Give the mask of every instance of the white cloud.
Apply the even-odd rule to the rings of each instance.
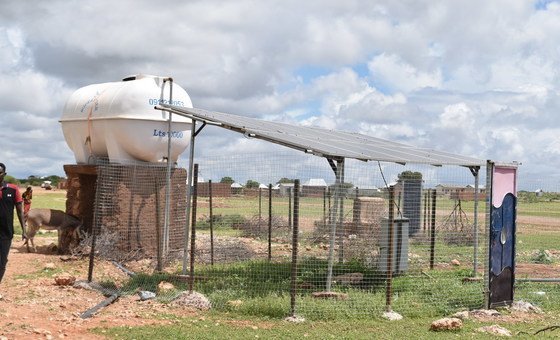
[[[442,79],[441,70],[436,70],[429,72],[419,70],[412,65],[402,60],[399,56],[382,54],[372,59],[368,64],[369,69],[371,73],[371,77],[382,86],[387,87],[392,91],[396,91],[409,92],[427,87],[440,88]]]
[[[85,4],[55,0],[47,2],[33,0],[0,3],[0,113],[11,130],[26,136],[23,142],[13,142],[1,131],[4,142],[0,151],[0,159],[12,159],[23,152],[25,161],[41,174],[62,173],[61,164],[73,159],[65,146],[58,122],[64,102],[74,89],[93,83],[117,80],[128,74],[145,73],[171,76],[188,91],[197,107],[293,123],[356,131],[427,147],[491,159],[522,159],[526,172],[536,176],[559,166],[557,116],[560,106],[560,55],[555,37],[560,35],[560,4],[552,2],[537,10],[533,1],[421,1],[410,3],[356,0],[352,1],[218,1],[206,2],[98,1]],[[212,137],[200,143],[215,153],[254,148],[249,140],[232,142],[233,134],[212,130],[204,133]],[[29,167],[17,165],[10,171],[26,175]]]

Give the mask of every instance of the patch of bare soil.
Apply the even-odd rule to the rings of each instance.
[[[68,260],[51,252],[49,246],[56,241],[56,236],[36,238],[37,253],[27,253],[20,239],[14,239],[5,276],[0,286],[0,335],[12,339],[103,339],[102,335],[93,334],[89,331],[97,327],[136,326],[152,324],[168,324],[172,321],[162,320],[157,315],[163,313],[181,316],[193,316],[197,314],[194,310],[160,303],[154,300],[140,301],[137,295],[120,297],[116,302],[102,309],[90,319],[81,319],[81,314],[106,298],[99,291],[56,285],[53,274],[64,272],[73,275],[78,280],[86,280],[88,271],[88,258]],[[121,283],[127,276],[112,264],[96,260],[94,275],[94,280],[98,278],[111,279]]]

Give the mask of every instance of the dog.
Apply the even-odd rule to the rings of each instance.
[[[84,223],[77,217],[66,213],[60,210],[50,209],[30,209],[26,222],[27,228],[27,237],[24,244],[27,248],[27,251],[30,252],[30,243],[35,253],[36,249],[34,243],[34,236],[41,227],[48,230],[58,230],[58,253],[60,254],[68,252],[70,244],[73,242],[79,242],[78,231]]]

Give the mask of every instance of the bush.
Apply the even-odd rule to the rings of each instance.
[[[241,215],[237,214],[231,215],[218,215],[212,215],[212,223],[214,228],[223,228],[242,229],[242,227],[248,223],[247,219]],[[204,217],[197,221],[197,228],[204,229],[210,228],[210,217]]]

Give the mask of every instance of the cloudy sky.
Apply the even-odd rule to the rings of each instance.
[[[374,1],[370,0],[322,1],[167,1],[61,1],[33,1],[1,0],[0,5],[0,160],[8,165],[8,173],[19,178],[35,175],[64,175],[62,165],[74,162],[73,154],[67,146],[58,122],[65,102],[75,89],[93,83],[117,81],[127,75],[141,73],[170,76],[188,91],[195,107],[278,121],[352,131],[423,147],[428,147],[485,159],[522,162],[520,175],[527,179],[547,179],[558,182],[560,165],[560,2],[542,0]],[[212,132],[215,136],[207,146],[218,152],[230,152],[245,142]]]

